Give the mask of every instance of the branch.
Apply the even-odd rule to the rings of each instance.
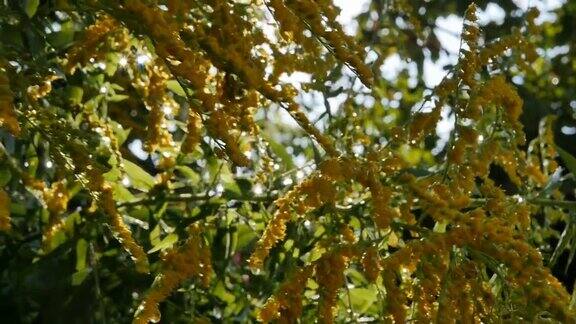
[[[219,196],[211,195],[207,193],[202,193],[198,194],[182,194],[174,195],[162,196],[155,198],[146,198],[134,201],[119,203],[116,207],[129,207],[133,206],[142,205],[154,204],[160,202],[186,202],[203,201],[207,201],[214,198],[222,198]],[[230,198],[225,201],[239,201],[262,202],[271,202],[278,197],[272,196],[237,196],[239,197]]]
[[[531,204],[540,206],[559,207],[569,209],[576,210],[576,201],[556,200],[552,199],[532,198],[522,198],[527,202]],[[476,198],[472,201],[481,204],[485,204],[488,200],[488,198]]]
[[[552,200],[554,199],[530,198],[532,199],[526,199],[529,203],[541,206],[547,206],[558,207],[576,210],[576,201]]]

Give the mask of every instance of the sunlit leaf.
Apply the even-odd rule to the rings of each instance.
[[[128,160],[124,160],[123,162],[125,170],[130,180],[132,187],[144,191],[151,189],[155,185],[155,181],[153,177],[139,166],[132,162]]]
[[[168,81],[167,82],[167,86],[169,90],[180,96],[185,97],[186,95],[185,91],[184,90],[178,81],[174,80],[170,80]]]
[[[174,233],[170,233],[165,237],[156,245],[151,249],[147,253],[152,253],[170,248],[178,241],[178,235]]]
[[[24,9],[28,17],[31,18],[35,15],[39,5],[40,1],[38,0],[24,0]]]
[[[78,239],[76,246],[76,265],[75,267],[77,271],[81,271],[85,269],[86,267],[86,261],[88,248],[88,244],[86,240],[82,239]]]
[[[564,162],[569,171],[573,174],[576,175],[576,158],[566,151],[560,147],[556,145],[556,149]]]

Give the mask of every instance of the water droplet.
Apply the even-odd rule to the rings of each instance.
[[[142,65],[143,65],[150,61],[150,56],[146,54],[140,54],[142,55],[138,55],[136,60],[137,64]]]
[[[128,61],[126,57],[122,56],[119,60],[118,63],[119,65],[124,67],[125,66],[128,64]]]
[[[264,192],[264,186],[262,184],[258,183],[254,185],[252,189],[253,193],[258,196],[263,194]]]
[[[305,176],[303,171],[299,170],[296,173],[296,177],[297,179],[301,179],[305,177],[303,176]]]
[[[221,184],[217,184],[215,188],[216,193],[219,195],[223,193],[224,191],[224,186]]]

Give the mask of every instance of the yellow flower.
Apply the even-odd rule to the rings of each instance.
[[[136,270],[143,273],[149,273],[149,263],[145,252],[141,246],[133,239],[130,229],[126,225],[116,207],[116,203],[113,197],[112,187],[108,185],[104,185],[102,189],[101,200],[100,202],[103,210],[107,215],[110,225],[114,234],[127,252],[132,256],[136,265]]]
[[[12,92],[10,88],[9,80],[7,75],[0,64],[0,127],[6,128],[6,130],[15,136],[19,136],[20,132],[20,126],[17,119],[15,110],[13,103],[13,97]]]
[[[371,246],[367,248],[363,255],[361,260],[364,272],[369,282],[375,282],[383,268],[380,262],[380,257],[378,251],[376,247]]]
[[[163,301],[185,280],[191,277],[197,277],[204,287],[208,287],[212,273],[212,269],[210,248],[206,245],[202,236],[202,228],[198,225],[191,225],[189,229],[190,236],[181,247],[170,250],[167,254],[163,256],[161,273],[157,276],[153,284],[140,304],[134,318],[133,324],[144,324],[150,322],[158,322],[160,319],[159,304]]]
[[[6,232],[11,230],[10,215],[10,210],[11,200],[9,195],[4,190],[0,188],[0,231],[2,231]]]

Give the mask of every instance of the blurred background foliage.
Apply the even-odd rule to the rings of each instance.
[[[83,68],[71,73],[63,69],[61,59],[75,44],[83,42],[86,28],[96,21],[107,1],[0,0],[0,59],[11,67],[11,89],[26,89],[43,83],[47,75],[53,75],[49,98],[38,103],[51,119],[50,130],[30,129],[20,138],[0,129],[3,151],[0,160],[0,183],[11,196],[10,210],[13,232],[0,234],[0,312],[5,323],[123,323],[131,321],[140,299],[153,282],[153,276],[139,273],[106,224],[100,221],[102,211],[91,209],[91,195],[77,183],[69,182],[67,188],[68,201],[63,212],[61,226],[46,248],[42,236],[52,219],[38,194],[27,189],[16,169],[49,183],[60,177],[54,156],[70,144],[90,153],[94,162],[100,163],[107,180],[115,182],[114,198],[137,242],[143,246],[154,270],[162,254],[186,237],[186,226],[200,220],[207,224],[206,240],[210,242],[215,276],[207,292],[192,279],[176,291],[161,306],[163,322],[254,322],[256,310],[299,263],[319,258],[315,243],[324,235],[338,231],[339,222],[358,228],[367,209],[358,204],[344,214],[319,209],[317,215],[334,215],[337,223],[318,225],[307,222],[288,224],[287,239],[272,251],[265,270],[255,273],[245,264],[272,213],[274,198],[312,172],[322,157],[322,150],[275,104],[257,112],[255,118],[268,145],[249,151],[253,167],[240,167],[222,158],[214,139],[205,136],[193,153],[177,155],[170,189],[157,184],[162,153],[149,153],[144,149],[148,112],[141,107],[140,95],[130,81],[151,59],[154,46],[147,37],[131,36],[125,38],[136,60],[127,64],[123,53],[115,52],[112,38],[101,40],[102,46]],[[371,0],[358,3],[359,15],[347,23],[357,42],[367,50],[367,60],[378,77],[370,92],[343,65],[326,75],[298,75],[289,80],[299,89],[299,102],[316,125],[337,140],[346,153],[362,155],[366,146],[385,143],[432,93],[432,89],[456,63],[463,14],[470,3],[456,0],[418,1]],[[576,142],[576,1],[530,1],[541,9],[541,32],[528,35],[539,55],[528,72],[517,68],[512,54],[501,58],[502,72],[514,83],[525,102],[521,119],[528,143],[539,136],[543,118],[553,116],[554,143],[565,150],[555,160],[558,166],[546,190],[560,190],[565,201],[573,201]],[[576,210],[546,206],[537,211],[530,240],[569,292],[573,292],[576,269],[573,259],[576,248]],[[475,1],[485,17],[480,22],[485,44],[504,36],[525,21],[529,1]],[[427,136],[424,146],[399,148],[417,176],[429,173],[443,161],[453,121],[448,110],[434,133]],[[358,317],[368,320],[379,315],[378,293],[357,269],[347,271],[347,290],[340,302],[345,306],[337,319],[351,321],[346,312],[348,297]],[[82,110],[124,121],[110,123],[124,159],[122,171],[108,146],[102,132],[81,122]],[[511,195],[523,195],[501,168],[493,166],[490,177]],[[190,91],[175,79],[167,83],[174,101],[187,107]],[[168,128],[175,138],[183,138],[186,127],[183,116],[174,116]],[[302,323],[314,321],[314,304],[305,304]],[[307,298],[314,300],[314,287],[309,287]],[[231,1],[241,6],[251,1]]]

